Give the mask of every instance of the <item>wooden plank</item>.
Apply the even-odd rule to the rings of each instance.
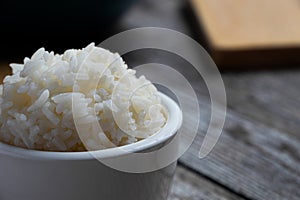
[[[299,150],[299,141],[296,136],[299,129],[297,120],[293,119],[297,111],[287,117],[285,113],[290,113],[290,108],[283,107],[279,111],[273,108],[288,92],[290,86],[294,92],[299,84],[283,86],[278,90],[278,94],[283,93],[273,105],[272,95],[267,98],[262,95],[267,96],[271,90],[275,91],[277,84],[281,80],[280,71],[277,76],[269,72],[271,81],[262,82],[264,76],[259,77],[259,82],[263,84],[263,88],[254,104],[251,99],[255,94],[258,87],[250,84],[255,84],[258,73],[254,73],[243,81],[245,74],[223,74],[228,96],[230,111],[225,130],[219,142],[213,151],[207,158],[200,161],[197,157],[199,146],[202,141],[203,136],[199,135],[191,149],[180,160],[187,165],[238,193],[251,199],[299,199],[299,175],[297,154]],[[122,18],[120,23],[123,30],[135,27],[146,26],[156,26],[169,28],[190,34],[195,30],[194,26],[188,27],[190,19],[185,21],[180,12],[181,1],[171,1],[147,0],[137,4]],[[169,56],[162,52],[147,52],[135,53],[131,58],[135,65],[152,62],[163,63],[176,68],[180,72],[184,74],[191,72],[186,64],[175,58]],[[239,67],[246,67],[248,63],[256,62],[254,58],[266,59],[266,53],[270,63],[282,63],[283,53],[278,50],[277,57],[273,52],[260,50],[255,52],[255,56],[247,51],[238,56],[232,51],[228,53],[236,63],[242,61],[246,64]],[[201,98],[201,127],[203,132],[207,126],[207,119],[209,119],[209,103],[205,86],[201,85],[197,77],[194,85]],[[285,65],[299,62],[299,53],[291,56],[289,60],[284,59]],[[288,49],[282,50],[289,55]],[[267,85],[274,83],[274,87]],[[289,143],[293,143],[290,150]],[[256,52],[263,53],[258,56]],[[299,8],[298,4],[293,8]],[[192,74],[186,76],[192,78]]]
[[[223,80],[225,82],[228,100],[228,106],[232,109],[255,121],[259,121],[271,127],[281,130],[287,134],[294,138],[300,139],[299,131],[300,129],[300,120],[299,116],[300,104],[300,92],[299,88],[300,82],[300,71],[296,70],[290,70],[286,71],[279,71],[269,72],[271,71],[256,73],[244,73],[240,74],[234,73],[228,73],[223,75]]]
[[[298,133],[300,123],[297,123],[298,106],[294,106],[298,99],[296,91],[299,84],[291,84],[297,82],[297,75],[291,77],[292,72],[285,78],[280,76],[284,72],[278,71],[279,72],[251,73],[230,73],[223,74],[228,100],[228,105],[229,109],[224,131],[220,139],[212,153],[206,159],[200,160],[197,158],[198,152],[203,139],[203,135],[199,135],[189,151],[184,155],[180,161],[228,188],[250,199],[297,199],[300,195],[298,189],[300,187],[299,172],[299,159],[300,145]],[[151,62],[163,63],[173,67],[187,77],[191,82],[200,98],[200,105],[201,127],[202,132],[206,130],[208,121],[210,118],[210,102],[208,97],[207,89],[199,77],[191,69],[188,65],[181,60],[175,57],[162,52],[155,53],[150,51],[131,54],[129,56],[135,65]],[[293,129],[284,126],[292,119],[294,123]],[[272,118],[281,126],[273,126]],[[257,96],[256,104],[252,102],[253,96]],[[290,79],[290,84],[284,84],[285,79]],[[282,106],[278,112],[278,105]],[[269,114],[266,108],[271,109]],[[194,121],[192,118],[187,121]],[[185,101],[189,101],[188,96]],[[286,103],[291,105],[285,106]]]
[[[243,116],[229,109],[227,118],[221,138],[211,153],[205,159],[198,159],[198,152],[203,140],[203,134],[198,134],[193,144],[186,154],[179,160],[188,166],[224,185],[234,191],[250,199],[299,199],[300,195],[299,187],[300,185],[300,141],[294,138],[290,138],[284,133],[267,126],[262,123],[249,121]],[[209,104],[204,97],[201,101],[202,115],[201,128],[204,132],[210,115],[207,107]]]
[[[242,200],[243,198],[229,192],[225,189],[221,187],[201,176],[179,165],[176,170],[176,173],[174,179],[173,184],[170,195],[168,199],[171,200],[221,200],[219,199],[226,200]]]
[[[297,57],[300,51],[300,9],[298,0],[276,0],[272,1],[268,0],[246,0],[242,1],[238,0],[189,0],[199,22],[202,26],[209,44],[213,58],[220,66],[245,68],[246,66],[263,65],[283,65],[300,63]]]
[[[300,146],[298,134],[300,123],[297,123],[298,106],[293,106],[297,100],[297,85],[298,76],[294,71],[286,74],[281,71],[269,72],[262,73],[230,73],[223,74],[228,100],[228,105],[229,109],[225,129],[219,142],[210,156],[203,160],[198,161],[197,155],[203,138],[203,134],[198,136],[193,146],[181,160],[185,164],[240,194],[250,199],[298,199],[299,193],[297,191],[300,186],[299,181],[299,158]],[[177,58],[171,57],[163,53],[157,54],[144,52],[143,62],[150,62],[149,59],[155,57],[156,60],[164,62],[175,68],[186,76],[191,82],[200,98],[201,124],[202,131],[205,131],[207,127],[207,122],[210,117],[210,104],[206,87],[195,74],[191,73],[186,63]],[[283,107],[280,111],[272,112],[266,115],[267,112],[264,107],[268,107],[270,111],[274,110],[281,101],[291,104],[287,107],[283,105],[286,103],[281,103]],[[289,120],[294,118],[294,124],[293,129],[284,126]],[[272,120],[276,118],[276,123],[281,124],[281,129],[277,126],[273,126]],[[256,104],[252,104],[252,100],[255,95],[259,96]],[[293,113],[289,118],[284,118],[287,113]],[[285,86],[286,79],[290,79],[290,83]],[[140,64],[135,58],[135,64]],[[172,60],[166,63],[166,59]],[[142,57],[142,52],[138,56]],[[287,78],[279,76],[281,74]],[[273,116],[272,119],[267,115]],[[194,119],[188,119],[190,122]],[[277,114],[282,111],[281,115]],[[186,100],[189,101],[188,96]]]

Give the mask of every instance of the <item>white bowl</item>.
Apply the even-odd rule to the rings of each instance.
[[[86,199],[91,200],[97,199],[110,200],[133,200],[137,199],[150,200],[162,200],[167,198],[176,165],[176,161],[162,169],[147,173],[130,173],[122,172],[107,166],[102,163],[94,157],[106,159],[123,158],[131,152],[137,152],[146,151],[151,149],[160,148],[165,145],[174,137],[182,122],[182,114],[180,109],[174,101],[165,95],[160,94],[163,103],[166,107],[169,113],[168,121],[161,131],[146,139],[126,146],[91,152],[50,152],[24,149],[5,144],[0,142],[0,200],[78,200]]]

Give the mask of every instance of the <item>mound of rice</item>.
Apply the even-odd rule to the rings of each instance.
[[[167,114],[157,94],[156,88],[143,76],[136,78],[134,70],[129,69],[120,56],[98,47],[93,43],[78,51],[73,49],[65,51],[63,55],[59,55],[52,52],[47,52],[43,47],[34,53],[32,57],[24,59],[24,64],[11,64],[13,75],[6,76],[0,88],[0,141],[23,148],[51,151],[80,151],[102,149],[129,144],[151,136],[162,128],[166,122]]]

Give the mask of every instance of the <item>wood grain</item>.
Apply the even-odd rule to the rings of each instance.
[[[298,199],[300,192],[298,189],[300,185],[300,170],[298,166],[300,165],[300,141],[287,135],[283,132],[277,130],[258,122],[254,122],[237,113],[230,109],[227,114],[227,118],[223,132],[221,137],[214,149],[206,158],[202,159],[197,158],[199,149],[203,140],[203,134],[198,134],[192,146],[184,156],[179,160],[184,164],[211,178],[243,196],[252,199]],[[210,117],[209,110],[204,107],[210,104],[204,98],[201,99],[202,105],[202,114],[204,121],[201,122],[202,132],[204,131]]]
[[[219,186],[205,178],[179,165],[176,170],[176,172],[173,183],[169,200],[226,200],[242,200],[243,198],[229,192],[225,189]]]
[[[278,71],[235,73],[222,74],[225,84],[228,100],[229,111],[224,132],[215,148],[207,158],[201,160],[197,158],[199,147],[203,138],[203,133],[207,127],[207,122],[210,117],[209,110],[210,103],[206,89],[198,78],[193,77],[196,72],[191,71],[186,64],[161,52],[155,52],[145,53],[141,52],[132,56],[136,65],[152,62],[167,64],[175,68],[189,79],[196,79],[192,84],[200,97],[201,123],[201,132],[192,146],[179,162],[193,168],[200,174],[211,179],[227,188],[227,192],[233,191],[248,199],[274,199],[287,200],[299,199],[299,190],[300,186],[299,179],[299,132],[300,128],[299,117],[300,108],[298,104],[300,96],[298,90],[300,83],[300,72],[296,70],[288,72]],[[120,21],[121,30],[145,26],[152,26],[170,28],[194,36],[196,27],[189,25],[190,19],[183,18],[182,12],[183,2],[179,0],[146,0],[138,3],[127,13],[123,17]],[[262,64],[269,64],[273,67],[280,64],[286,66],[299,63],[299,53],[293,49],[271,50],[267,49],[255,50],[234,51],[219,51],[218,60],[230,67],[248,68],[258,63],[256,59]],[[299,8],[299,2],[293,1],[295,5],[292,10]],[[185,194],[195,193],[194,189],[186,190]],[[282,1],[278,3],[284,4],[291,1]],[[299,27],[299,19],[294,27]],[[276,4],[277,0],[268,2]],[[185,199],[185,195],[181,195],[181,199]],[[248,0],[237,2],[241,4]],[[184,183],[183,187],[190,183]],[[286,19],[285,15],[282,19]]]
[[[229,190],[234,192],[248,199],[298,199],[299,195],[298,189],[300,186],[299,164],[300,141],[298,131],[300,129],[299,116],[299,97],[300,95],[298,91],[300,72],[295,71],[275,71],[235,73],[226,73],[222,74],[225,84],[228,100],[228,114],[224,131],[220,139],[212,153],[206,158],[202,160],[198,160],[198,152],[203,139],[203,133],[207,128],[207,124],[210,117],[210,101],[206,86],[188,64],[179,59],[162,52],[146,51],[129,55],[134,62],[134,66],[144,63],[154,62],[168,64],[186,76],[199,96],[201,124],[200,123],[201,131],[195,141],[191,148],[180,160],[183,164],[193,168],[201,174],[208,177],[221,184]],[[187,95],[183,101],[191,101]],[[188,121],[193,122],[195,119],[191,117]]]
[[[197,159],[198,151],[203,139],[203,135],[199,134],[191,148],[181,159],[183,163],[189,166],[233,190],[250,199],[299,199],[300,175],[299,164],[300,166],[300,139],[299,135],[300,123],[299,114],[300,106],[299,102],[300,92],[298,88],[300,84],[300,72],[296,70],[274,71],[238,73],[227,73],[222,75],[224,81],[228,99],[228,108],[227,118],[222,136],[211,154],[206,158],[202,160]],[[202,114],[202,132],[206,130],[207,124],[210,117],[208,108],[210,104],[208,97],[204,92],[205,88],[195,82],[194,85],[201,97],[200,101]]]
[[[241,114],[254,121],[259,121],[269,126],[282,131],[294,138],[300,139],[299,131],[300,127],[299,111],[300,109],[300,92],[299,88],[300,82],[300,70],[281,70],[279,71],[268,71],[257,73],[228,73],[223,75],[223,79],[226,85],[228,101],[228,106],[232,109]]]
[[[300,2],[297,0],[275,0],[273,1],[267,0],[190,0],[192,7],[199,22],[202,26],[208,41],[212,55],[217,64],[222,66],[233,67],[238,65],[243,68],[247,66],[262,65],[270,65],[274,66],[282,64],[295,64],[300,63],[297,57],[300,51]]]

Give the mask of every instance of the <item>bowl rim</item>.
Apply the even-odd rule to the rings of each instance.
[[[130,144],[119,147],[112,148],[93,151],[73,152],[58,152],[46,151],[27,149],[7,144],[0,141],[0,155],[5,155],[11,157],[16,157],[24,159],[35,160],[90,160],[106,158],[112,158],[116,157],[125,156],[132,153],[137,153],[149,149],[158,145],[162,144],[174,136],[182,124],[183,119],[181,110],[175,101],[166,95],[158,91],[158,95],[161,97],[162,103],[168,111],[168,117],[167,121],[165,125],[161,130],[149,137],[143,140]]]

